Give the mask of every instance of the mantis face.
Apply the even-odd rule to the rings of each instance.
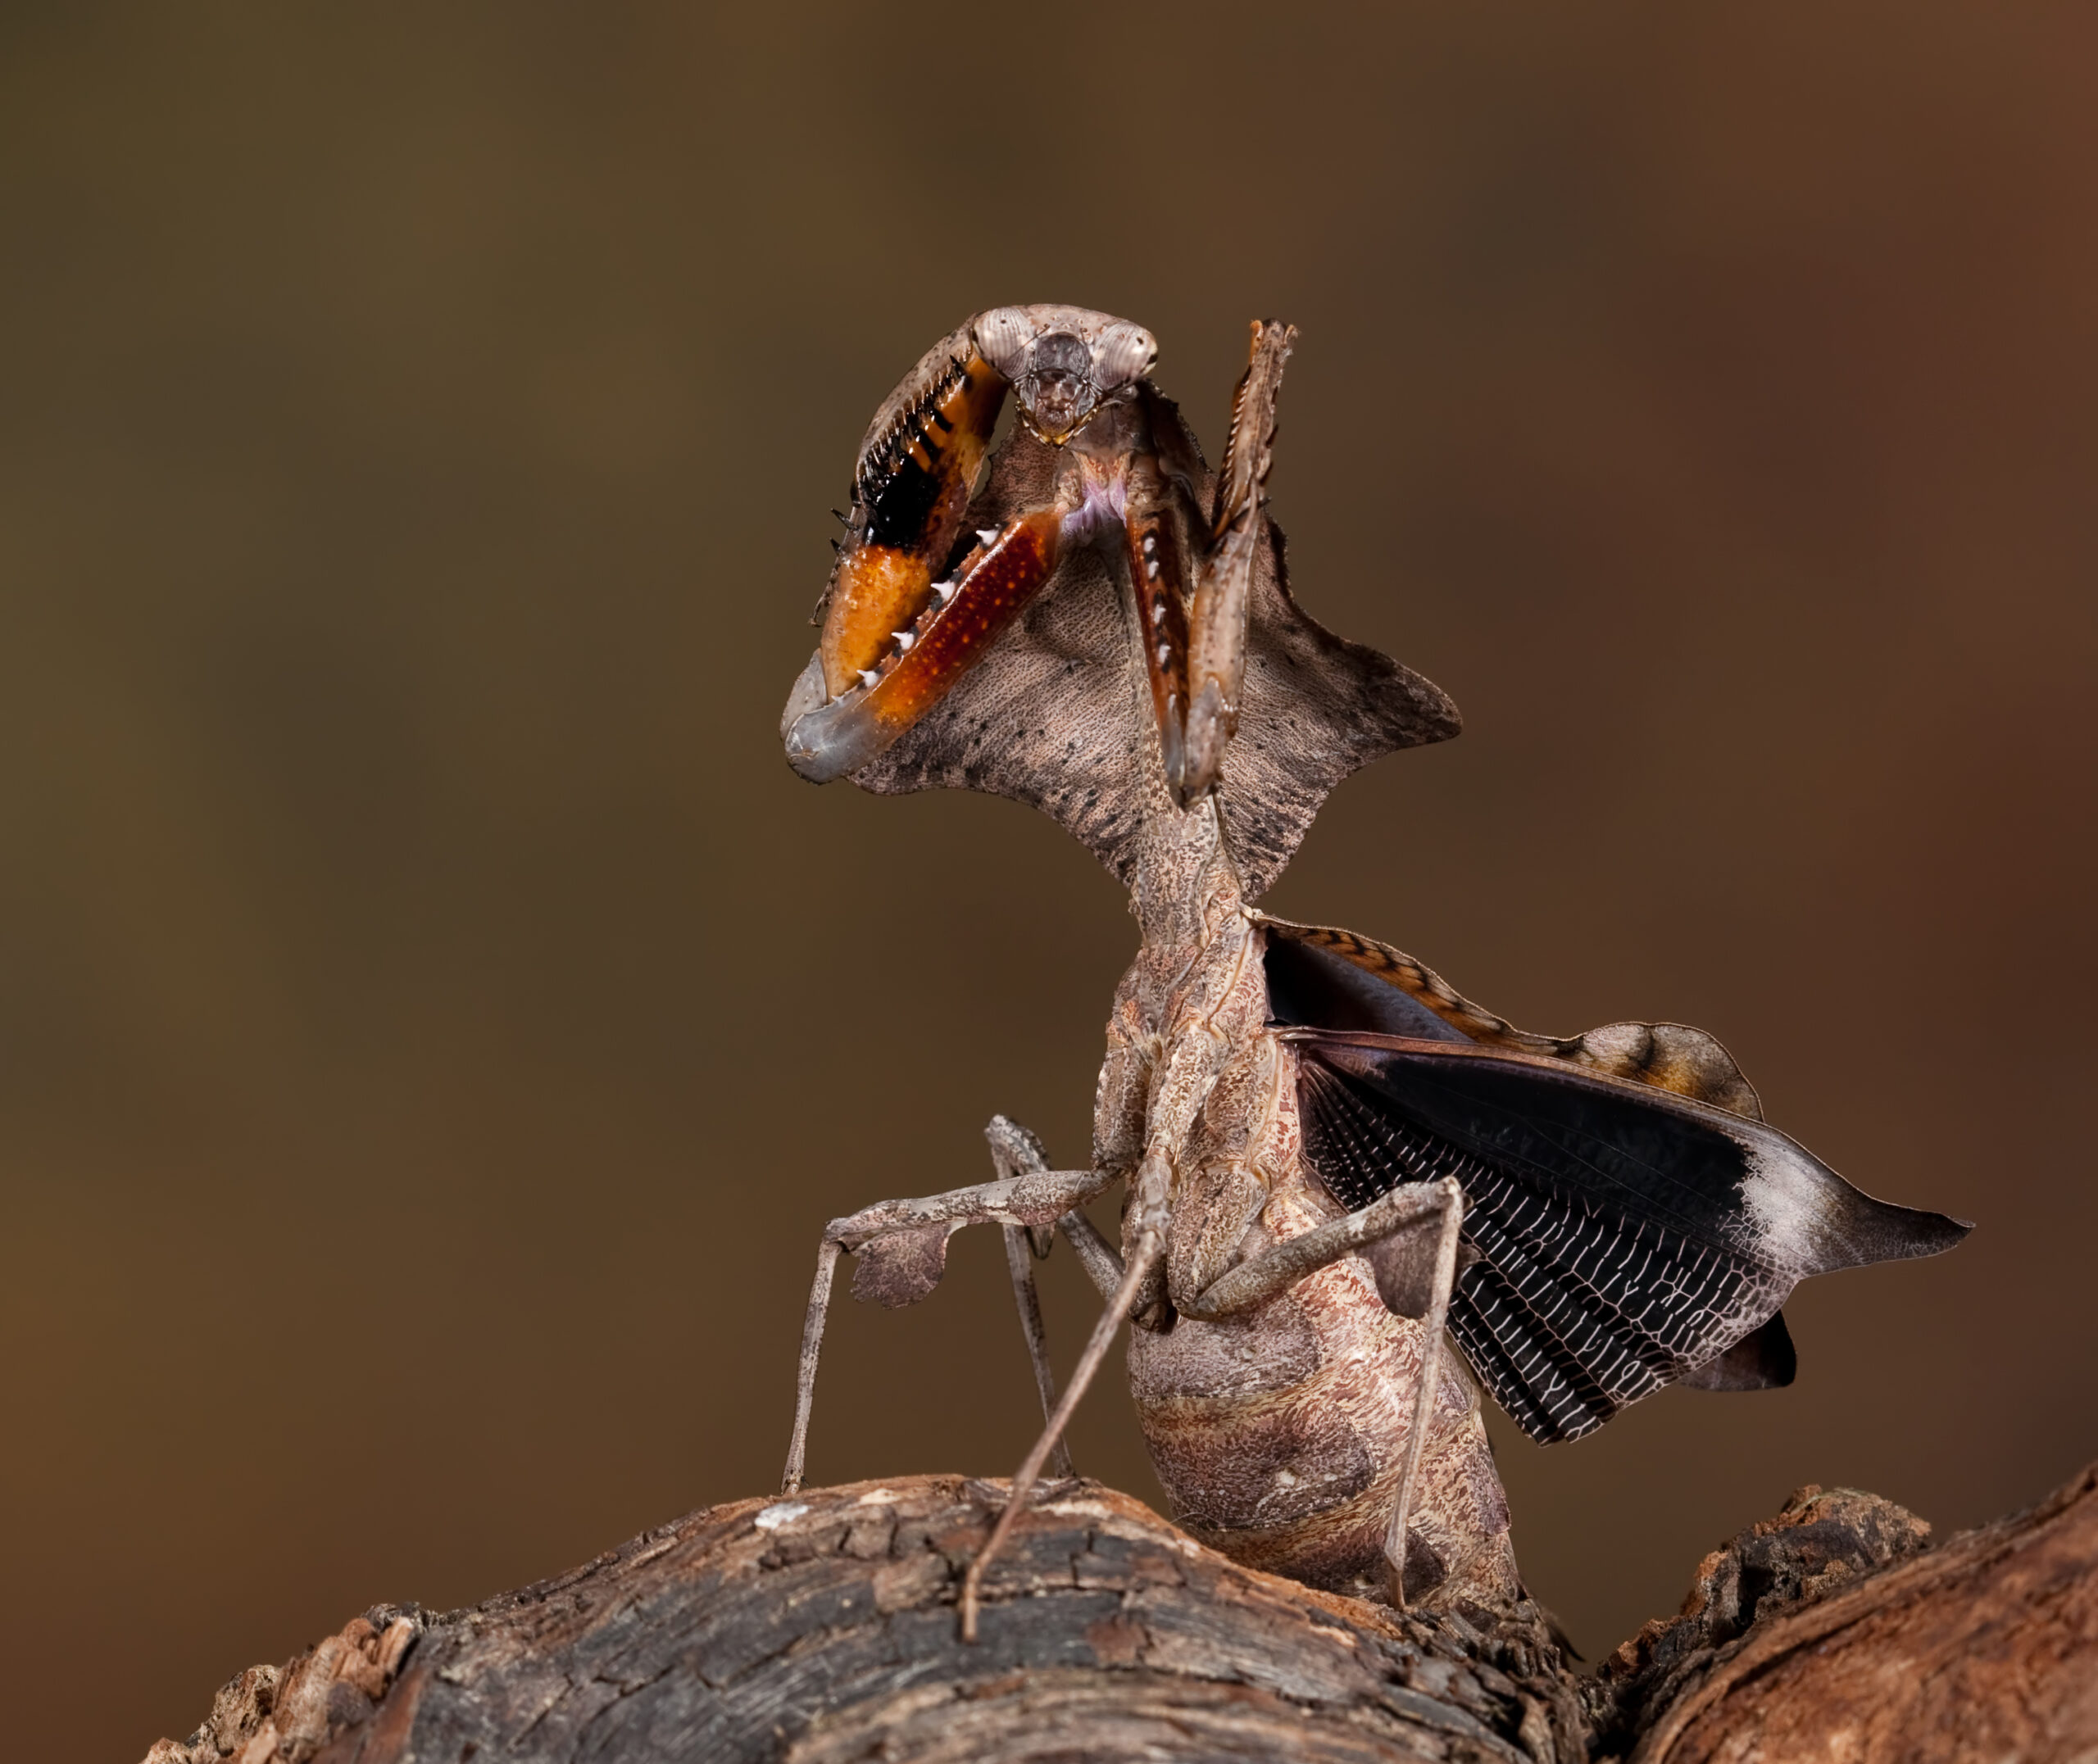
[[[950,691],[1055,574],[1070,541],[1087,537],[1095,510],[1074,470],[1033,506],[1010,510],[992,525],[971,527],[967,517],[1002,403],[1012,390],[1026,435],[1060,450],[1106,412],[1128,406],[1157,351],[1150,334],[1130,323],[1076,307],[1040,306],[995,309],[979,315],[929,354],[886,403],[861,449],[847,534],[825,599],[820,656],[824,701],[801,719],[789,740],[789,758],[802,774],[821,782],[853,769],[892,743]]]
[[[821,640],[789,700],[782,728],[790,764],[816,782],[845,776],[879,791],[959,784],[1035,802],[1063,822],[1119,873],[1138,823],[1155,800],[1182,809],[1219,791],[1256,884],[1279,869],[1332,783],[1376,754],[1455,732],[1455,710],[1432,685],[1374,652],[1341,642],[1296,609],[1264,501],[1281,374],[1296,333],[1278,322],[1256,323],[1222,465],[1212,473],[1175,407],[1148,379],[1157,345],[1142,326],[1086,308],[1038,304],[981,312],[930,350],[880,407],[860,449],[844,537],[820,611]],[[1002,442],[991,445],[1007,393],[1016,416]],[[1260,737],[1233,743],[1249,723]]]

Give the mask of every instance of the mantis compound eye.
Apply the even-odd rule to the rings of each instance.
[[[1012,384],[1023,417],[1043,440],[1060,447],[1117,397],[1128,392],[1149,370],[1157,354],[1155,341],[1142,328],[1106,315],[1073,307],[1038,306],[995,309],[975,320],[974,338],[983,358]]]

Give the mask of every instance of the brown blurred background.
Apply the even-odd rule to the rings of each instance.
[[[1163,340],[1160,377],[1215,447],[1253,315],[1300,324],[1274,487],[1302,600],[1321,619],[1422,668],[1464,707],[1460,741],[1387,761],[1340,790],[1271,904],[1396,941],[1518,1023],[1561,1032],[1633,1015],[1694,1021],[1728,1041],[1782,1124],[1873,1192],[1982,1222],[1955,1256],[1818,1281],[1794,1301],[1799,1385],[1752,1398],[1665,1393],[1586,1443],[1539,1453],[1501,1429],[1523,1562],[1592,1655],[1676,1603],[1701,1553],[1809,1481],[1869,1485],[1954,1528],[2032,1499],[2098,1451],[2092,1322],[2093,598],[2098,565],[2098,15],[2082,7],[1818,4],[1745,9],[521,8],[7,8],[0,28],[0,1675],[24,1755],[127,1759],[196,1722],[229,1671],[291,1652],[381,1598],[454,1605],[555,1571],[693,1505],[765,1491],[779,1472],[800,1313],[820,1222],[868,1199],[982,1178],[981,1122],[1003,1109],[1081,1157],[1108,995],[1133,942],[1117,890],[1049,821],[982,797],[878,800],[794,780],[774,734],[861,425],[904,367],[965,313],[1001,301],[1071,300],[1139,319]],[[815,1478],[1010,1468],[1036,1418],[995,1239],[960,1238],[947,1286],[914,1313],[838,1313],[812,1444]],[[1110,1384],[1081,1417],[1080,1467],[1156,1499],[1124,1393]],[[1047,1299],[1067,1364],[1092,1304],[1064,1256]]]

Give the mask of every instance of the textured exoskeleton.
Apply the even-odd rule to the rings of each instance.
[[[1794,1359],[1779,1307],[1805,1275],[1950,1247],[1964,1226],[1866,1197],[1761,1118],[1755,1094],[1718,1041],[1679,1024],[1619,1024],[1568,1040],[1525,1034],[1469,1003],[1410,957],[1355,934],[1275,921],[1256,909],[1335,783],[1378,755],[1456,733],[1455,707],[1420,675],[1325,631],[1296,605],[1264,495],[1280,376],[1296,333],[1258,324],[1221,466],[1212,474],[1177,409],[1149,380],[1153,340],[1128,322],[1071,307],[1027,306],[983,313],[935,347],[883,406],[861,447],[847,535],[822,608],[822,641],[790,696],[782,732],[797,770],[887,793],[951,785],[1011,796],[1051,814],[1129,887],[1142,944],[1115,997],[1087,1167],[1054,1172],[1025,1130],[993,1120],[994,1181],[921,1200],[880,1203],[826,1228],[811,1308],[787,1486],[797,1487],[832,1268],[849,1251],[861,1295],[908,1304],[936,1286],[953,1229],[1001,1223],[1049,1423],[962,1595],[969,1627],[981,1577],[1125,1315],[1131,1384],[1155,1465],[1183,1526],[1241,1561],[1368,1597],[1494,1608],[1520,1587],[1478,1405],[1483,1385],[1534,1439],[1571,1439],[1669,1381],[1742,1390],[1789,1381]],[[1060,1401],[1043,1357],[1028,1249],[1065,1236],[1110,1302]],[[1079,1209],[1116,1184],[1127,1185],[1119,1249]],[[987,449],[1008,390],[1018,419],[995,454]]]

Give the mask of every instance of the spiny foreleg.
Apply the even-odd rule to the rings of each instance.
[[[1297,333],[1293,326],[1271,320],[1253,323],[1250,364],[1236,391],[1229,438],[1217,476],[1213,526],[1189,609],[1186,680],[1187,700],[1183,774],[1172,781],[1177,800],[1192,803],[1210,790],[1219,777],[1224,751],[1237,723],[1245,669],[1248,614],[1260,554],[1269,542],[1264,491],[1271,462],[1280,379]]]

